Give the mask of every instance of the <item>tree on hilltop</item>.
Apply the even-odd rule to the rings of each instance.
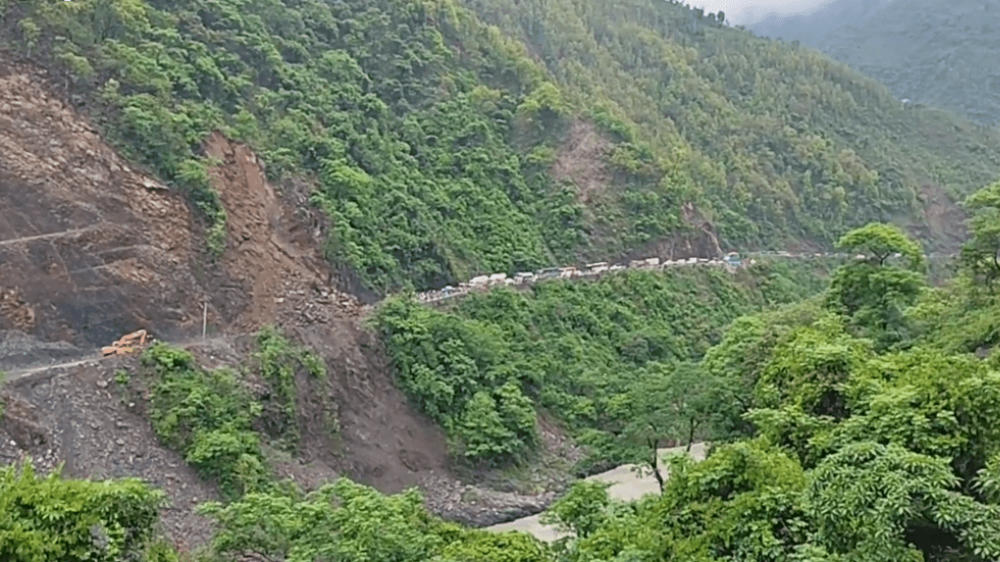
[[[837,270],[832,281],[827,304],[840,312],[859,333],[874,340],[880,348],[887,348],[905,339],[905,322],[903,310],[914,303],[925,285],[923,274],[924,258],[920,245],[894,225],[872,223],[847,233],[837,243],[838,250],[867,254],[869,259],[844,265]],[[904,261],[901,266],[888,259],[896,255]]]

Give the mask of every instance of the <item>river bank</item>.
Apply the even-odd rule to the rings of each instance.
[[[584,480],[609,483],[608,493],[610,497],[617,500],[626,501],[636,500],[646,495],[659,493],[658,485],[653,475],[647,473],[639,476],[634,469],[635,465],[628,464],[620,466],[605,472],[588,477]],[[520,531],[530,533],[540,540],[547,542],[552,542],[566,535],[554,527],[541,524],[540,520],[541,514],[537,514],[484,528],[493,532]],[[689,453],[696,461],[704,460],[708,445],[704,443],[693,443]],[[658,450],[661,458],[674,453],[684,453],[685,446]],[[661,466],[661,473],[665,479],[670,478],[666,468]]]

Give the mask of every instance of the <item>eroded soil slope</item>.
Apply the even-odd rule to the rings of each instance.
[[[45,341],[62,341],[89,351],[127,331],[149,326],[165,336],[177,337],[193,329],[200,319],[200,290],[190,268],[194,256],[190,213],[178,194],[136,170],[105,145],[94,130],[61,101],[44,90],[44,75],[0,59],[0,330],[17,330]]]
[[[223,163],[210,172],[228,214],[227,250],[217,267],[219,292],[229,296],[221,300],[233,307],[233,320],[224,328],[232,334],[253,332],[266,323],[274,323],[327,359],[334,399],[338,407],[344,451],[330,451],[323,428],[306,432],[303,451],[318,473],[326,478],[328,470],[342,470],[361,481],[392,493],[419,482],[425,474],[443,470],[447,460],[444,437],[434,424],[411,409],[403,395],[396,389],[376,338],[362,327],[365,308],[355,298],[335,291],[332,272],[316,246],[318,218],[306,210],[305,193],[291,185],[281,196],[266,180],[263,167],[250,149],[215,134],[206,142],[206,152]],[[240,281],[234,290],[232,281]]]
[[[98,358],[98,348],[130,330],[145,328],[159,338],[191,349],[206,368],[241,365],[252,347],[252,333],[271,322],[324,357],[330,374],[328,387],[300,393],[299,414],[304,432],[300,457],[272,459],[280,475],[292,477],[309,487],[343,474],[390,493],[415,485],[423,488],[432,511],[464,522],[486,525],[541,510],[553,493],[522,496],[516,490],[492,491],[463,484],[448,471],[445,437],[437,426],[413,410],[395,386],[378,339],[363,326],[369,307],[335,288],[346,286],[343,272],[333,272],[318,250],[325,221],[307,205],[308,183],[291,180],[277,189],[266,181],[263,167],[251,150],[214,133],[205,143],[205,153],[219,160],[210,175],[228,213],[225,253],[216,259],[207,255],[197,220],[181,196],[128,163],[105,144],[91,125],[48,88],[44,72],[3,59],[0,53],[0,367],[11,379],[0,391],[8,413],[0,422],[0,463],[29,456],[46,468],[65,461],[69,476],[139,476],[165,489],[173,504],[164,514],[167,529],[181,547],[201,545],[209,531],[192,508],[215,494],[176,454],[160,446],[143,414],[144,397],[126,397],[114,382],[116,369],[135,369],[136,358]],[[326,423],[333,408],[341,428],[334,439]],[[201,340],[202,312],[207,309],[208,340]]]

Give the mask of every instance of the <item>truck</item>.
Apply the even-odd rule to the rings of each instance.
[[[585,265],[585,269],[594,274],[599,274],[605,272],[609,269],[607,262],[596,262]]]

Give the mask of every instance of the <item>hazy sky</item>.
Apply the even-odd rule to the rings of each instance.
[[[716,13],[721,10],[726,13],[726,19],[736,25],[748,25],[771,12],[776,12],[784,14],[791,14],[808,12],[831,0],[688,0],[689,6],[704,8],[706,12]]]

